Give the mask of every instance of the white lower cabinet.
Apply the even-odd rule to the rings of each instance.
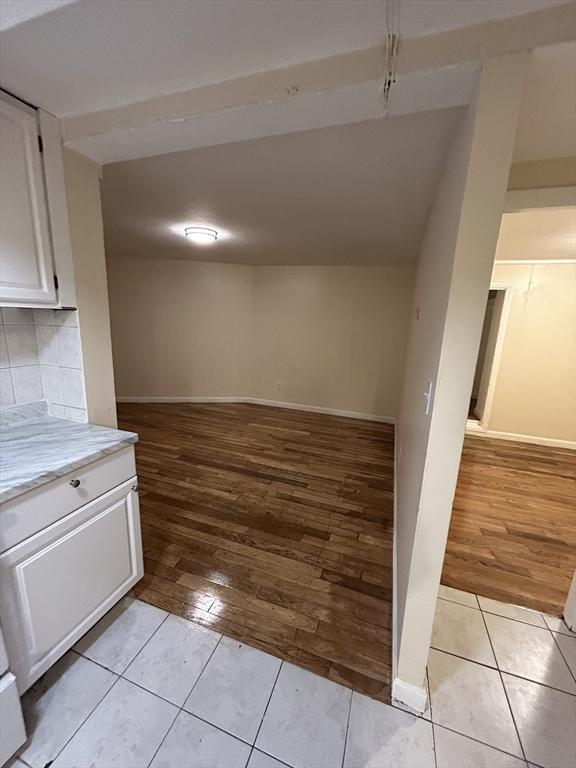
[[[136,477],[132,477],[111,490],[68,514],[0,554],[0,619],[4,632],[10,667],[18,682],[18,688],[21,694],[39,677],[143,576],[143,566]],[[45,503],[50,503],[49,492]]]
[[[26,732],[15,676],[8,671],[0,679],[0,766],[4,765],[15,752],[26,740]]]

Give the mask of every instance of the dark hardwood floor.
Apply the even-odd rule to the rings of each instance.
[[[133,591],[138,598],[200,623],[384,701],[389,701],[391,666],[391,591],[394,427],[376,423],[253,405],[119,405],[119,425],[141,435],[136,448],[146,575]],[[576,563],[576,456],[572,451],[467,436],[462,459],[442,579],[445,585],[560,615]]]
[[[442,584],[561,616],[576,563],[576,453],[570,450],[477,437],[466,436],[454,505],[442,577]]]
[[[390,425],[253,405],[123,404],[118,406],[120,427],[140,433],[136,448],[146,575],[133,591],[133,595],[386,702],[390,696],[391,654],[391,593],[394,429]]]

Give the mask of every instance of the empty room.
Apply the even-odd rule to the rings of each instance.
[[[576,5],[562,0],[3,0],[0,7],[0,766],[38,768],[576,768]]]

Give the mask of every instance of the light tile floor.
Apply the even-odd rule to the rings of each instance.
[[[422,717],[374,700],[257,650],[136,600],[125,598],[25,695],[23,703],[30,738],[12,764],[13,768],[44,768],[50,761],[55,768],[334,768],[576,768],[576,636],[560,620],[444,587],[440,591],[428,671],[430,707]]]

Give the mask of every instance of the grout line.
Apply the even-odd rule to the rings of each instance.
[[[482,741],[477,738],[465,733],[463,733],[443,724],[435,723],[433,725],[434,728],[440,728],[461,736],[474,742],[490,748],[502,754],[511,756],[520,761],[524,760],[528,763],[527,759],[518,756],[518,755],[504,750],[491,744]],[[536,762],[530,764],[537,766]]]
[[[170,615],[168,612],[167,614],[160,623],[144,644],[133,657],[123,670],[119,673],[122,678],[124,674],[135,660],[140,654],[152,639],[157,633],[166,621]]]
[[[497,666],[491,666],[482,662],[479,662],[460,655],[453,652],[431,646],[431,649],[444,654],[472,663],[490,670],[504,673],[512,677],[518,678],[539,686],[571,696],[576,697],[576,693],[572,693],[552,686],[546,683],[541,682],[507,670],[501,670],[496,659]],[[495,657],[494,649],[492,648]],[[490,643],[492,647],[491,640]]]
[[[576,674],[572,670],[564,653],[556,638],[555,634],[551,629],[550,631],[554,642],[558,650],[568,669],[570,674],[576,683]],[[576,640],[574,645],[574,649],[576,653]]]
[[[466,608],[470,608],[470,609],[479,611],[481,610],[478,604],[478,602],[476,606],[471,606],[457,601],[446,597],[441,597],[440,596],[436,599],[440,600],[454,604],[459,605]]]
[[[249,747],[253,747],[252,742],[247,741],[243,738],[236,735],[226,730],[222,727],[217,725],[194,713],[188,711],[182,708],[181,707],[178,714],[182,713],[200,721],[225,734],[236,740]]]
[[[426,689],[428,696],[428,705],[430,712],[430,723],[432,731],[432,741],[434,757],[435,767],[438,768],[438,762],[436,746],[435,731],[435,726],[433,720],[432,702],[431,697],[431,692],[428,671],[428,667],[426,667],[425,679],[426,683]]]
[[[344,744],[341,767],[344,768],[345,756],[346,756],[347,742],[349,730],[350,721],[352,705],[352,701],[354,693],[351,689],[350,694],[350,699],[349,703],[347,719]]]
[[[256,747],[257,740],[265,718],[267,712],[281,671],[284,664],[284,660],[281,660],[275,680],[273,685],[265,708],[252,746]]]
[[[500,668],[495,650],[492,641],[486,620],[483,612],[481,610],[481,613],[485,628],[494,657],[497,665],[497,669],[500,680],[506,699],[512,719],[514,727],[525,763],[527,760],[524,748],[516,722],[506,687],[503,678],[502,672]]]
[[[430,722],[432,734],[432,742],[434,761],[435,768],[438,768],[438,761],[436,748],[435,729],[435,725],[431,720]]]
[[[428,693],[428,704],[430,712],[430,722],[433,722],[433,715],[432,702],[430,682],[429,680],[428,665],[426,669],[427,695]]]
[[[294,768],[292,765],[282,760],[280,760],[259,747],[254,746],[252,752],[257,751],[263,754],[280,763],[287,768]]]
[[[431,650],[439,652],[476,664],[485,668],[498,671],[497,661],[492,665],[472,659],[457,653],[453,651],[448,651],[444,649],[435,646],[431,646]],[[495,653],[494,656],[495,659]]]
[[[159,699],[164,702],[169,704],[179,710],[183,709],[183,707],[179,705],[159,694],[147,688],[141,684],[123,676],[120,676],[120,680],[121,679],[130,684],[135,686]]]
[[[224,636],[220,633],[220,637],[202,668],[199,674],[187,695],[181,708],[182,709],[198,683],[210,661],[215,653],[221,642]]]
[[[147,765],[147,768],[151,765],[155,758],[157,754],[175,725],[176,721],[180,715],[182,710],[179,708],[176,713],[172,722],[160,742],[158,746]]]
[[[162,620],[156,629],[152,633],[140,649],[136,653],[126,666],[125,666],[121,672],[118,672],[112,669],[101,662],[93,659],[89,656],[79,651],[73,645],[69,650],[87,660],[112,673],[119,677],[123,677],[128,668],[130,667],[133,662],[154,636],[159,630],[166,620],[172,614],[168,613]],[[93,626],[97,626],[98,623]]]
[[[523,620],[502,615],[489,610],[479,609],[484,614],[493,615],[498,617],[526,625],[534,627],[537,629],[546,630],[550,630],[546,623],[544,619],[544,626],[536,624],[531,623]],[[542,613],[537,615],[539,615],[543,618]],[[524,610],[530,610],[529,608]]]
[[[52,759],[50,763],[55,761],[76,735],[93,714],[102,702],[115,686],[121,678],[116,674],[116,679],[110,687],[99,700],[79,726],[75,730],[74,732],[62,747]]]

